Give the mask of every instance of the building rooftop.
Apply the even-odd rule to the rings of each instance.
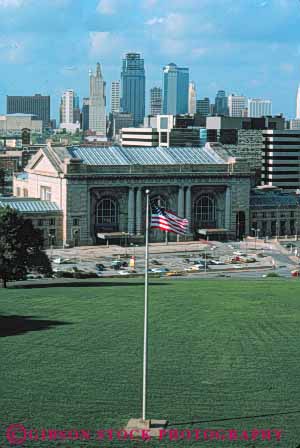
[[[24,214],[42,213],[53,212],[61,212],[57,204],[53,202],[47,201],[43,201],[39,199],[29,198],[6,197],[0,196],[0,208],[9,207],[18,211]]]
[[[283,206],[288,207],[295,207],[300,206],[300,198],[297,194],[287,193],[280,191],[276,190],[264,191],[263,190],[259,191],[256,190],[251,192],[250,201],[250,207],[267,207],[278,208]]]
[[[80,160],[83,164],[96,166],[101,165],[111,166],[116,165],[130,166],[131,165],[191,165],[214,164],[226,164],[226,161],[210,148],[186,147],[128,147],[124,148],[115,146],[113,147],[80,147],[74,146],[67,149],[70,158]],[[63,153],[57,155],[63,156]]]

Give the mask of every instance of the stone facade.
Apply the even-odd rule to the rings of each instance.
[[[241,236],[249,233],[249,207],[251,182],[249,166],[245,161],[223,160],[211,150],[200,148],[191,148],[191,161],[187,162],[158,164],[155,159],[162,156],[162,150],[169,156],[171,149],[154,148],[152,154],[154,162],[127,164],[115,162],[108,164],[89,162],[91,157],[108,157],[118,157],[132,155],[133,150],[140,151],[135,148],[84,148],[84,154],[77,152],[75,158],[73,149],[61,148],[53,148],[49,146],[38,153],[26,167],[29,196],[39,198],[46,192],[48,199],[56,203],[63,212],[63,243],[85,245],[101,243],[101,238],[120,238],[123,233],[133,240],[143,240],[146,207],[145,198],[145,189],[150,189],[150,199],[189,219],[190,225],[189,238],[199,238],[198,229],[220,229],[221,235]],[[217,157],[216,162],[200,163],[192,162],[193,154],[198,156],[202,150],[201,157]],[[165,240],[164,232],[152,230],[150,234],[150,241]],[[169,234],[170,239],[176,239],[176,235]],[[185,154],[190,148],[184,148]]]

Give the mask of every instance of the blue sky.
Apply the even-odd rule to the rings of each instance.
[[[0,112],[6,113],[5,96],[40,93],[52,95],[52,117],[58,117],[59,98],[65,89],[74,88],[81,97],[88,96],[88,72],[99,60],[107,85],[107,94],[109,98],[110,82],[115,79],[119,79],[122,55],[128,51],[141,51],[145,59],[147,91],[155,84],[162,85],[162,66],[170,62],[190,67],[190,79],[196,82],[198,98],[209,96],[213,99],[218,89],[224,89],[229,93],[240,93],[250,97],[264,97],[273,100],[273,113],[283,112],[288,117],[294,117],[296,89],[300,81],[300,0],[0,0],[1,29],[0,34],[1,63],[0,90]]]

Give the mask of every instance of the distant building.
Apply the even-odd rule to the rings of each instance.
[[[228,99],[224,90],[219,90],[215,98],[214,114],[217,115],[223,115],[225,116],[229,114],[228,105]]]
[[[120,112],[120,81],[112,81],[111,86],[111,113],[116,113]]]
[[[102,75],[101,68],[99,63],[97,63],[96,68],[96,73],[94,74],[90,70],[90,86],[89,109],[89,130],[101,135],[106,136],[106,113],[105,109],[106,105],[105,86],[106,85]]]
[[[207,117],[206,121],[207,135],[207,141],[212,143],[215,142],[222,144],[222,149],[225,148],[231,156],[247,159],[252,170],[256,171],[257,182],[260,182],[260,172],[262,168],[263,146],[264,144],[263,133],[265,129],[271,129],[284,130],[285,126],[285,120],[282,116],[276,117],[250,118],[236,117],[217,117]]]
[[[195,114],[196,112],[196,105],[197,97],[196,86],[194,82],[192,80],[189,84],[189,102],[188,113],[191,114]]]
[[[285,191],[296,192],[296,190],[300,188],[300,167],[299,163],[300,153],[300,130],[263,130],[263,165],[261,177],[262,185],[276,186],[285,190]]]
[[[43,130],[43,122],[33,115],[29,114],[8,114],[6,115],[0,115],[0,135],[6,136],[13,135],[20,135],[21,137],[23,129],[28,129],[31,133],[42,134]]]
[[[292,130],[300,130],[300,119],[294,119],[289,121],[289,129]]]
[[[200,116],[205,117],[209,116],[210,114],[210,99],[207,97],[196,101],[196,111]]]
[[[41,94],[37,94],[33,96],[7,96],[7,114],[25,114],[36,115],[37,119],[42,121],[43,129],[49,127],[50,127],[50,96],[42,96]]]
[[[288,193],[280,188],[269,186],[262,186],[252,190],[250,197],[250,227],[252,230],[254,236],[256,232],[259,237],[271,237],[294,236],[298,237],[300,230],[300,199],[297,194]]]
[[[110,114],[111,128],[111,136],[114,138],[119,135],[122,128],[132,128],[133,126],[133,117],[131,113],[119,112],[117,113]]]
[[[154,87],[150,89],[150,115],[154,116],[159,115],[162,113],[162,100],[163,102],[162,93],[162,88],[158,87]]]
[[[178,67],[175,63],[171,63],[163,68],[163,113],[172,115],[183,114],[188,113],[189,103],[188,105],[189,93],[189,68]]]
[[[248,99],[248,117],[256,117],[271,116],[272,114],[272,102],[271,100],[259,99]]]
[[[238,117],[243,116],[245,115],[245,111],[247,108],[247,98],[244,96],[240,96],[232,94],[228,96],[228,102],[229,116],[234,117]]]
[[[193,116],[185,116],[157,115],[159,116],[145,118],[144,123],[150,127],[140,128],[136,128],[122,129],[122,133],[121,142],[122,146],[141,146],[180,147],[200,147],[200,129],[197,127],[189,126],[189,121],[194,122]]]
[[[89,111],[90,99],[88,98],[83,98],[83,102],[81,116],[81,127],[83,131],[87,131],[89,128]]]
[[[61,98],[60,113],[60,124],[72,124],[80,121],[80,116],[79,99],[74,90],[70,89],[63,93]]]
[[[121,82],[122,97],[121,100],[121,108],[122,112],[131,113],[133,116],[134,126],[138,126],[142,124],[145,116],[145,75],[144,60],[139,53],[127,53],[122,63]]]
[[[44,241],[43,248],[48,248],[54,246],[62,246],[63,240],[62,232],[63,228],[62,222],[63,216],[62,212],[56,203],[34,198],[28,198],[28,186],[26,181],[24,181],[27,176],[25,173],[17,174],[14,182],[15,186],[14,197],[0,197],[0,208],[7,207],[14,209],[26,218],[31,220],[34,227],[39,229],[41,231]]]
[[[296,103],[296,119],[300,119],[300,84],[299,84],[297,92]]]

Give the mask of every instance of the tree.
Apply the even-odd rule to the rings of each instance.
[[[2,287],[6,288],[7,281],[20,279],[24,278],[27,273],[33,270],[46,275],[52,273],[51,264],[47,255],[43,250],[43,239],[41,231],[33,227],[31,219],[26,219],[16,211],[8,207],[0,209],[0,279],[2,282]]]

